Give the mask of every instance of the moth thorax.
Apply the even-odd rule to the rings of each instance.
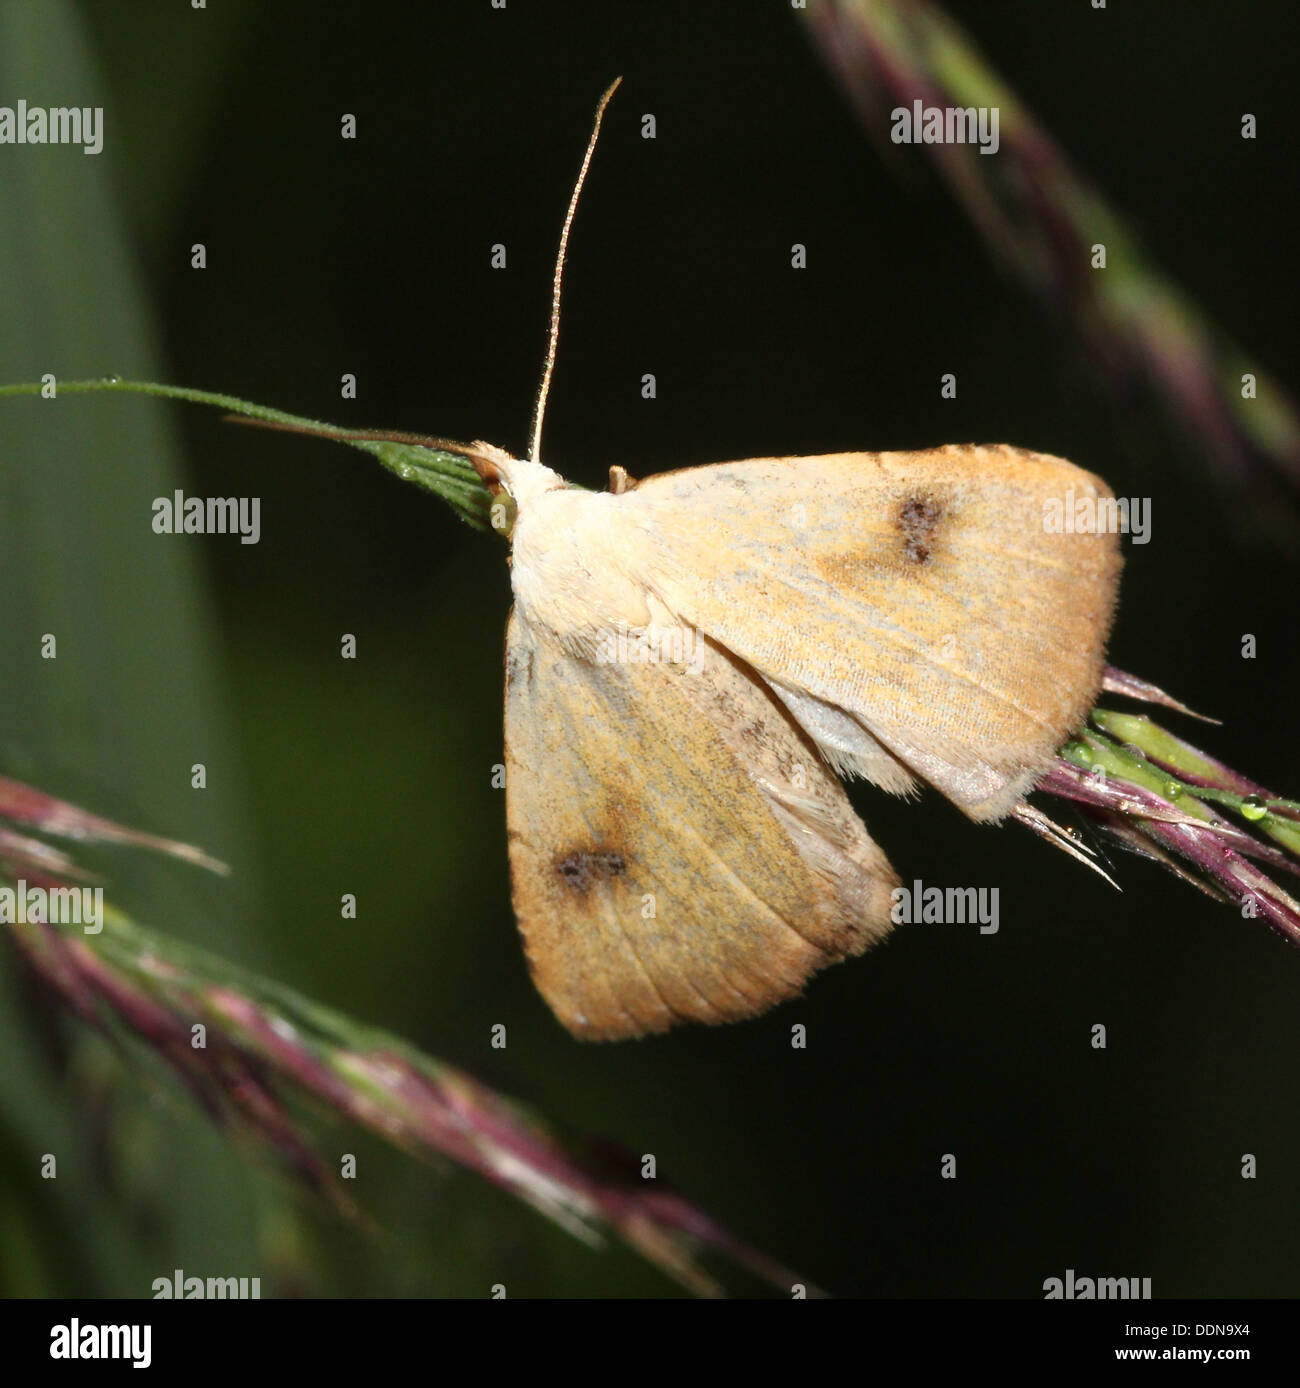
[[[617,499],[609,494],[567,489],[537,493],[526,507],[521,501],[512,541],[512,586],[522,615],[532,623],[548,626],[563,639],[608,628],[646,626],[652,618],[636,552],[639,533],[627,524],[616,508]]]
[[[522,512],[533,504],[537,498],[549,492],[567,488],[568,484],[556,473],[542,464],[529,460],[508,459],[496,462],[497,470],[518,510]]]

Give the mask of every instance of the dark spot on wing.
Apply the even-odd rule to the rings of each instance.
[[[564,882],[576,892],[585,893],[594,883],[623,875],[626,870],[626,862],[622,854],[614,851],[570,851],[557,859],[555,865],[557,871]]]
[[[898,523],[903,537],[905,553],[909,559],[918,564],[925,564],[930,558],[936,531],[943,516],[943,507],[931,498],[917,495],[905,501],[898,513]]]

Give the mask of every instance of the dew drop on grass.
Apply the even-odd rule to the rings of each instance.
[[[1261,796],[1251,794],[1243,798],[1240,807],[1240,812],[1245,819],[1252,821],[1262,820],[1268,813],[1268,806]]]

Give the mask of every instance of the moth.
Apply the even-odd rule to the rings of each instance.
[[[1115,535],[1047,533],[1042,508],[1052,496],[1109,496],[1104,483],[1064,459],[1003,446],[759,459],[682,469],[597,494],[572,487],[545,465],[478,444],[474,455],[512,503],[512,610],[507,628],[505,714],[506,809],[514,905],[534,981],[556,1014],[574,1035],[603,1040],[663,1030],[681,1021],[726,1022],[749,1016],[799,992],[811,973],[864,950],[888,931],[895,874],[848,801],[838,776],[858,776],[897,794],[927,782],[978,822],[1010,815],[1090,708],[1099,688],[1120,563]]]
[[[510,535],[513,597],[505,653],[506,813],[513,901],[534,983],[562,1023],[580,1039],[617,1039],[662,1031],[680,1022],[722,1023],[748,1017],[798,993],[812,973],[864,950],[887,933],[896,874],[852,807],[838,778],[856,776],[898,795],[930,784],[976,821],[997,822],[1016,812],[1064,740],[1083,722],[1100,687],[1121,562],[1116,534],[1049,531],[1043,517],[1053,502],[1111,497],[1103,481],[1061,458],[1001,445],[751,459],[678,470],[634,482],[614,466],[607,493],[577,489],[540,461],[541,424],[554,356],[566,238],[612,87],[602,99],[563,229],[553,288],[551,338],[527,459],[482,442],[459,446],[497,497],[495,524]]]
[[[1056,828],[1024,798],[1089,711],[1100,688],[1121,563],[1116,532],[1046,522],[1112,498],[1104,482],[1063,458],[1002,445],[752,459],[673,471],[635,482],[616,465],[602,494],[574,487],[541,461],[541,430],[557,345],[563,267],[576,206],[615,81],[602,97],[562,229],[553,282],[549,344],[526,459],[481,442],[319,428],[303,432],[421,444],[466,456],[494,495],[493,524],[510,537],[513,596],[505,653],[506,816],[513,902],[534,982],[560,1021],[579,1039],[618,1039],[662,1031],[680,1022],[722,1023],[752,1016],[798,993],[812,973],[861,952],[888,932],[896,875],[849,802],[839,778],[860,777],[896,795],[930,784],[977,822],[1019,818],[1052,838]]]

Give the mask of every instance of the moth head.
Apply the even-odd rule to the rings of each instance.
[[[503,535],[510,535],[520,512],[528,507],[535,498],[549,491],[568,488],[569,484],[554,471],[535,461],[517,459],[495,445],[479,441],[471,445],[467,453],[480,477],[493,495],[491,518],[493,528]]]

